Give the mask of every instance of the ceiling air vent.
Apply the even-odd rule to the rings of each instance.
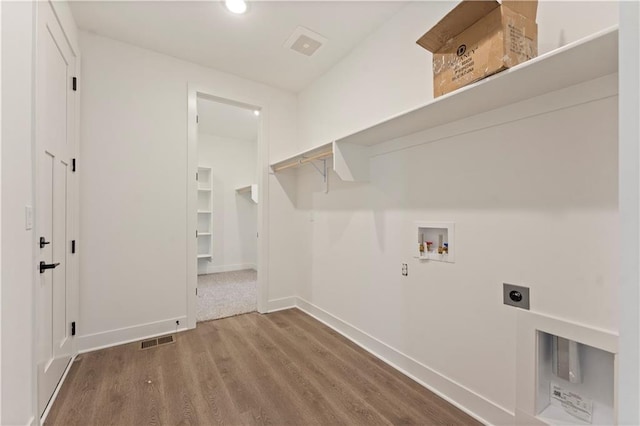
[[[307,28],[299,26],[287,40],[284,45],[287,48],[297,52],[306,56],[312,56],[327,42],[326,38],[319,34],[314,32]]]

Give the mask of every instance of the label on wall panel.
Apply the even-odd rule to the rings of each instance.
[[[551,382],[550,387],[551,404],[563,408],[565,412],[579,419],[589,423],[592,423],[593,404],[592,400],[587,399],[576,393],[565,389],[555,383]]]

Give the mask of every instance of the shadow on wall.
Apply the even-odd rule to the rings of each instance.
[[[291,204],[298,207],[297,198],[297,192],[298,187],[297,170],[293,169],[289,169],[278,173],[274,173],[269,169],[270,177],[274,178],[282,189],[291,203]]]
[[[300,210],[332,210],[439,209],[504,209],[558,212],[574,209],[617,209],[618,202],[617,137],[617,121],[606,116],[615,116],[617,109],[617,96],[608,99],[533,117],[461,135],[446,138],[371,158],[371,181],[367,183],[342,182],[335,173],[331,172],[329,194],[324,194],[321,178],[309,167],[299,168],[300,180],[298,188],[290,184],[287,193],[297,188],[296,207]],[[584,117],[604,116],[597,126],[585,126]],[[571,136],[561,129],[573,129]]]

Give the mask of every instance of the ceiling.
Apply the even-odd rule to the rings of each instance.
[[[254,115],[253,110],[239,107],[210,100],[199,98],[197,103],[198,119],[199,117],[198,131],[207,134],[249,141],[256,141],[257,139],[260,118]]]
[[[400,9],[406,1],[326,1],[251,1],[246,15],[234,15],[226,10],[223,3],[217,1],[71,1],[71,9],[77,24],[81,29],[111,38],[290,91],[299,92],[329,69],[359,43]],[[282,46],[299,26],[304,26],[329,40],[310,58]]]

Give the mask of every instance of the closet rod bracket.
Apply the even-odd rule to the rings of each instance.
[[[310,161],[310,163],[323,178],[323,183],[325,184],[325,188],[324,192],[328,194],[328,175],[326,162],[326,158],[320,160],[316,160],[322,162],[322,170],[316,165],[314,161]]]

